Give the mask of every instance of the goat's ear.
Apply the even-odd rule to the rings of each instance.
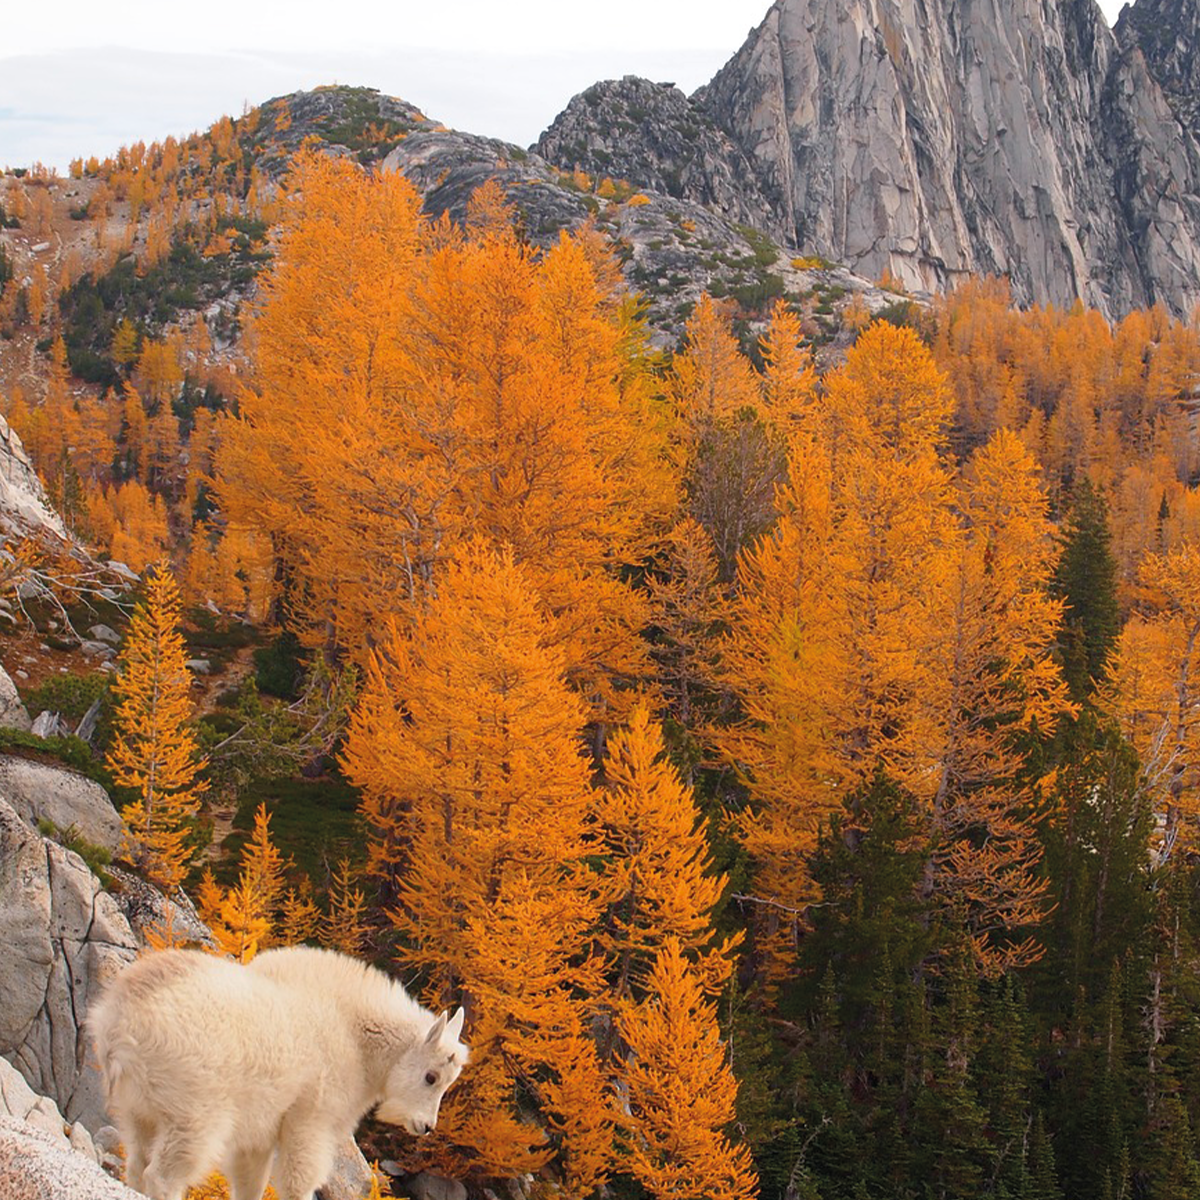
[[[465,1016],[465,1010],[460,1006],[456,1011],[453,1017],[449,1020],[446,1030],[447,1034],[450,1039],[457,1040],[461,1037]]]
[[[447,1021],[447,1014],[443,1011],[438,1017],[430,1028],[425,1039],[427,1045],[435,1045],[439,1042],[446,1027]]]

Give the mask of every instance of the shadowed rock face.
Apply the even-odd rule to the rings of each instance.
[[[727,132],[757,169],[760,188],[802,245],[837,259],[869,277],[887,269],[913,287],[944,288],[969,271],[1009,274],[1018,300],[1070,304],[1077,296],[1113,315],[1160,299],[1182,314],[1200,300],[1200,206],[1196,186],[1196,0],[1141,0],[1111,32],[1093,0],[832,0],[778,0],[742,48],[693,101]]]
[[[601,81],[574,98],[533,148],[545,159],[567,170],[581,169],[597,179],[625,180],[661,194],[710,207],[732,221],[756,227],[782,240],[788,233],[775,208],[758,191],[754,171],[739,147],[675,86],[626,75],[622,80]]]
[[[0,1052],[14,1065],[35,1092],[56,1102],[64,1117],[94,1130],[107,1123],[99,1078],[83,1023],[88,1006],[110,975],[133,959],[139,945],[114,899],[104,891],[82,860],[75,854],[41,837],[0,797],[0,942],[6,951],[0,958]]]

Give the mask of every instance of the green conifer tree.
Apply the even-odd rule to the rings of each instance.
[[[1106,664],[1121,628],[1116,588],[1117,566],[1112,550],[1106,503],[1090,482],[1085,478],[1076,481],[1062,541],[1063,548],[1054,579],[1054,591],[1066,601],[1062,635],[1063,670],[1073,697],[1077,702],[1086,702],[1106,673]]]

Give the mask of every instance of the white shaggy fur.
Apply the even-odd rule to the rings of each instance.
[[[281,1200],[308,1200],[330,1174],[336,1148],[375,1105],[379,1118],[422,1134],[434,1127],[441,1097],[462,1069],[468,1053],[459,1040],[464,1014],[436,1017],[380,972],[338,953],[300,947],[266,951],[246,967],[196,951],[165,951],[138,960],[114,979],[89,1018],[113,1114],[126,1147],[128,1183],[157,1200],[178,1200],[213,1169],[222,1169],[232,1185],[233,1200],[259,1200],[270,1174]]]

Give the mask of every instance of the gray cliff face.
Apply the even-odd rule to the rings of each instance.
[[[840,261],[869,278],[888,271],[911,288],[943,289],[967,273],[996,272],[1009,275],[1018,301],[1069,304],[1078,296],[1112,315],[1160,300],[1182,314],[1200,300],[1200,223],[1197,97],[1197,0],[1139,0],[1112,32],[1091,0],[778,0],[761,24],[711,83],[692,98],[693,105],[727,133],[758,176],[754,187],[783,223],[780,239]]]
[[[581,169],[594,177],[629,181],[639,187],[709,207],[734,222],[753,226],[782,239],[786,234],[777,211],[758,190],[753,169],[740,148],[674,85],[626,75],[622,80],[601,81],[574,97],[533,148],[541,157],[566,170]]]
[[[1107,205],[1088,118],[1096,99],[1089,68],[1111,52],[1112,38],[1094,4],[1082,36],[1068,36],[1066,20],[1051,20],[1038,0],[966,0],[958,3],[874,0],[778,0],[759,29],[705,90],[701,102],[753,156],[804,245],[811,245],[870,275],[889,270],[910,285],[941,289],[969,271],[1009,273],[1019,298],[1068,301],[1078,294],[1104,306],[1105,298],[1089,274],[1088,263],[1110,258],[1119,237],[1111,219],[1081,227],[1078,212],[1103,213]]]
[[[36,472],[29,459],[18,436],[9,426],[5,418],[0,414],[0,533],[49,535],[58,540],[65,540],[67,535],[61,519],[51,506]]]
[[[1200,57],[1200,7],[1195,0],[1143,0],[1133,8],[1126,7],[1115,31],[1117,47],[1105,85],[1103,137],[1112,172],[1114,196],[1130,240],[1132,262],[1146,301],[1162,300],[1177,312],[1185,313],[1200,300]]]

